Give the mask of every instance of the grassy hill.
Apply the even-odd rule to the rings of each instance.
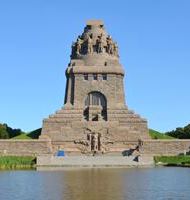
[[[33,131],[31,131],[31,132],[27,134],[27,136],[33,139],[38,139],[41,134],[41,132],[42,128],[38,128],[40,129],[37,129]]]
[[[26,134],[24,132],[23,134],[16,136],[10,139],[33,139]]]
[[[34,130],[28,133],[26,133],[20,129],[14,129],[10,127],[6,124],[1,124],[0,122],[0,139],[38,139],[41,134],[41,128]],[[174,138],[186,139],[190,138],[190,124],[183,128],[178,128],[174,131],[169,132],[165,133],[161,133],[155,130],[151,129],[149,129],[149,133],[152,139],[176,139]]]
[[[176,138],[169,136],[163,133],[161,133],[152,129],[149,129],[149,133],[152,139],[176,139]]]
[[[38,139],[41,133],[41,128],[34,130],[27,134],[25,133],[24,135],[24,133],[13,138],[11,139]],[[149,133],[152,139],[174,139],[176,138],[163,134],[165,133],[161,133],[152,129],[149,129]]]
[[[28,133],[23,133],[17,136],[12,138],[13,139],[38,139],[41,133],[41,128],[37,129]]]

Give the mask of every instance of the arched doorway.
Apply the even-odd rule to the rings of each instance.
[[[93,91],[94,92],[90,92],[85,99],[85,105],[84,114],[84,118],[89,121],[98,121],[103,120],[107,121],[107,102],[106,98],[103,94],[99,92]]]

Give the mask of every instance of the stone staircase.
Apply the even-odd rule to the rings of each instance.
[[[69,109],[63,108],[65,109],[62,109],[55,112],[57,113],[50,115],[48,119],[44,119],[50,121],[65,122],[77,121],[81,121],[83,118],[83,110],[81,109]]]
[[[136,114],[131,110],[126,109],[128,108],[124,108],[122,109],[108,109],[108,119],[111,121],[119,121],[120,126],[121,125],[125,125],[129,123],[146,123],[146,120],[140,117],[140,115]]]
[[[118,109],[108,109],[107,112],[108,117],[108,121],[101,120],[96,122],[92,121],[85,121],[83,114],[83,109],[79,108],[74,109],[65,107],[59,110],[54,114],[49,116],[49,118],[45,119],[43,122],[42,136],[44,133],[54,139],[63,138],[63,140],[74,140],[72,134],[81,137],[84,132],[84,127],[97,127],[97,130],[101,129],[109,129],[109,133],[113,135],[113,140],[118,141],[122,139],[129,140],[145,139],[149,139],[149,136],[147,126],[147,121],[136,114],[132,111],[126,108]],[[120,133],[118,134],[115,133]]]
[[[137,123],[141,122],[142,123],[147,121],[139,116],[141,115],[136,114],[131,110],[126,109],[128,108],[124,108],[122,109],[108,109],[107,111],[108,117],[108,121],[120,121],[118,122],[122,125],[124,124],[134,122],[132,123]],[[55,114],[50,115],[48,120],[52,121],[53,120],[59,120],[66,121],[64,120],[80,121],[84,119],[83,114],[83,109],[71,109],[63,108],[55,112]]]

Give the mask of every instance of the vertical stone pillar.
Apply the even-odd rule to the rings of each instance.
[[[67,77],[68,81],[67,82],[68,85],[67,86],[67,91],[66,102],[65,106],[68,107],[72,106],[71,105],[71,78],[69,74]]]

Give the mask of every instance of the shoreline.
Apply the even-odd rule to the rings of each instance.
[[[1,155],[0,158],[0,170],[18,170],[22,169],[23,170],[36,169],[36,157],[28,156],[13,156]]]
[[[38,166],[37,165],[37,161],[36,157],[28,156],[10,156],[0,155],[0,171],[9,170],[37,170]],[[177,156],[155,156],[154,159],[154,167],[177,167],[190,168],[190,156],[188,155],[181,155]],[[65,166],[65,168],[80,168],[81,166],[84,168],[108,168],[108,169],[113,167],[114,168],[139,168],[143,168],[143,166],[119,166],[103,166],[105,167],[99,166],[94,167],[92,166],[88,166],[83,167],[82,165],[80,166]],[[59,167],[55,167],[54,170],[59,169]]]

